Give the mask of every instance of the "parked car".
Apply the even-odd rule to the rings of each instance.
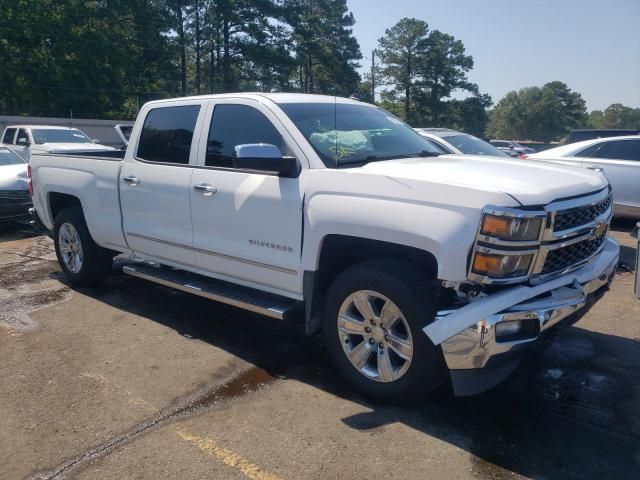
[[[66,127],[41,125],[15,125],[6,127],[2,136],[2,142],[28,162],[31,155],[36,154],[66,152],[109,151],[116,150],[112,147],[102,145],[91,139],[79,129]]]
[[[527,156],[526,159],[558,163],[594,169],[602,169],[613,187],[613,197],[616,215],[640,218],[640,136],[636,135],[596,139],[574,143]]]
[[[507,154],[512,157],[517,157],[522,154],[531,154],[536,152],[533,148],[525,147],[518,143],[513,141],[499,140],[490,140],[490,143],[494,146]]]
[[[3,223],[29,219],[29,209],[32,205],[31,197],[29,192],[28,167],[25,161],[11,150],[3,146],[0,146],[0,223]]]
[[[489,143],[474,136],[458,131],[452,129],[438,128],[417,128],[416,131],[430,142],[433,146],[444,154],[464,154],[489,156],[508,157],[510,156]]]
[[[573,143],[594,139],[622,136],[636,135],[640,134],[640,130],[634,129],[577,129],[575,130],[571,130],[564,144],[567,145]]]
[[[122,160],[67,154],[35,156],[31,162],[36,216],[52,231],[60,268],[74,285],[96,284],[112,272],[112,258],[119,252],[137,262],[123,266],[124,273],[271,317],[303,322],[308,335],[323,331],[332,361],[350,382],[371,397],[390,401],[425,395],[449,378],[457,395],[476,394],[498,383],[517,367],[523,351],[550,337],[549,333],[579,319],[586,307],[608,288],[618,261],[619,245],[607,235],[611,211],[610,183],[600,172],[493,157],[443,156],[412,128],[375,106],[335,96],[237,93],[149,102],[141,110]]]

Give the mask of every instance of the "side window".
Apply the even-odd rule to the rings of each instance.
[[[29,138],[27,133],[25,129],[18,129],[18,134],[16,138],[16,144],[21,144],[20,140],[24,139],[25,143],[21,143],[24,145],[28,145],[29,143]]]
[[[198,105],[186,106],[164,107],[151,110],[146,116],[137,150],[137,157],[145,161],[179,164],[188,164],[194,131],[200,108]]]
[[[587,147],[582,150],[576,152],[571,156],[577,157],[581,157],[596,158],[600,157],[600,152],[606,143],[597,143],[593,145]]]
[[[599,157],[603,158],[623,160],[627,160],[640,161],[640,140],[621,140],[617,141],[610,141],[605,144],[600,153]]]
[[[249,106],[236,104],[220,104],[215,106],[208,138],[205,165],[210,166],[232,168],[233,160],[236,145],[260,143],[272,144],[278,147],[284,155],[290,154],[282,137],[268,118],[255,108]]]
[[[445,154],[449,154],[453,153],[452,151],[443,145],[433,139],[427,138],[428,142],[435,148],[440,152]]]
[[[8,128],[6,130],[2,140],[2,143],[7,144],[13,144],[14,137],[16,132],[16,128]]]
[[[507,142],[498,141],[494,141],[492,142],[491,142],[494,146],[499,147],[507,147],[509,146],[505,143]]]

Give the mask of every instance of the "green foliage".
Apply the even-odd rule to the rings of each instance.
[[[356,23],[353,14],[348,11],[346,0],[284,0],[282,5],[283,19],[291,28],[291,39],[292,51],[297,68],[298,79],[297,86],[299,90],[308,93],[321,93],[348,96],[356,92],[359,86],[360,77],[356,70],[360,65],[356,62],[362,58],[359,45],[352,33],[351,27]]]
[[[4,60],[0,73],[0,109],[3,113],[66,116],[95,116],[105,118],[134,117],[139,105],[151,99],[194,94],[244,90],[261,91],[301,91],[347,95],[357,92],[360,82],[357,60],[361,58],[359,46],[351,31],[355,20],[343,0],[56,0],[15,0],[0,3],[0,57]]]
[[[566,84],[557,81],[545,84],[542,88],[536,87],[528,87],[515,91],[510,92],[498,102],[494,109],[489,113],[489,122],[487,128],[487,136],[494,138],[516,139],[523,140],[536,140],[546,142],[558,140],[564,136],[572,129],[584,126],[587,120],[585,103],[580,94],[571,90]]]
[[[411,124],[435,125],[440,126],[443,121],[450,121],[465,108],[470,107],[473,102],[460,103],[449,99],[454,91],[465,91],[470,93],[476,98],[475,103],[491,102],[487,96],[479,96],[478,87],[467,80],[467,74],[473,67],[473,60],[471,56],[466,55],[463,43],[449,35],[436,30],[430,31],[426,22],[411,18],[404,18],[385,32],[385,36],[379,39],[379,49],[382,65],[381,71],[383,82],[392,87],[383,93],[384,102],[402,102],[403,108],[402,117]],[[479,117],[474,117],[473,122],[482,121],[484,114]],[[471,113],[476,113],[475,109],[471,109]]]
[[[624,106],[619,103],[609,105],[604,111],[595,110],[590,113],[588,119],[588,127],[600,129],[607,128],[630,129],[640,129],[640,108],[632,108]]]
[[[94,1],[68,0],[64,2],[49,0],[19,0],[0,3],[0,56],[3,60],[3,67],[0,71],[0,109],[7,113],[20,113],[63,115],[73,110],[74,116],[95,115],[106,117],[128,115],[131,109],[127,104],[137,95],[144,100],[155,95],[165,96],[175,91],[175,71],[172,66],[168,38],[161,33],[169,28],[160,5],[155,2],[140,0],[126,0]]]

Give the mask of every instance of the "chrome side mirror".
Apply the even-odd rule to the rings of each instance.
[[[300,165],[296,158],[292,157],[284,156],[277,146],[270,144],[256,143],[258,144],[243,144],[235,146],[235,154],[233,158],[233,168],[263,172],[268,173],[273,173],[283,177],[297,177]]]

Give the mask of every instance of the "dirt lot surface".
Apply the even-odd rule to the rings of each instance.
[[[24,226],[0,227],[0,479],[40,478],[113,479],[250,479],[257,480],[337,478],[399,479],[640,478],[640,302],[632,294],[635,242],[627,235],[632,223],[616,223],[613,234],[623,245],[621,266],[610,291],[577,325],[564,330],[553,346],[521,367],[507,382],[478,397],[453,399],[444,388],[417,406],[393,407],[372,405],[358,396],[335,375],[319,339],[306,339],[285,325],[136,279],[116,274],[100,288],[72,289],[60,274],[50,240]]]

